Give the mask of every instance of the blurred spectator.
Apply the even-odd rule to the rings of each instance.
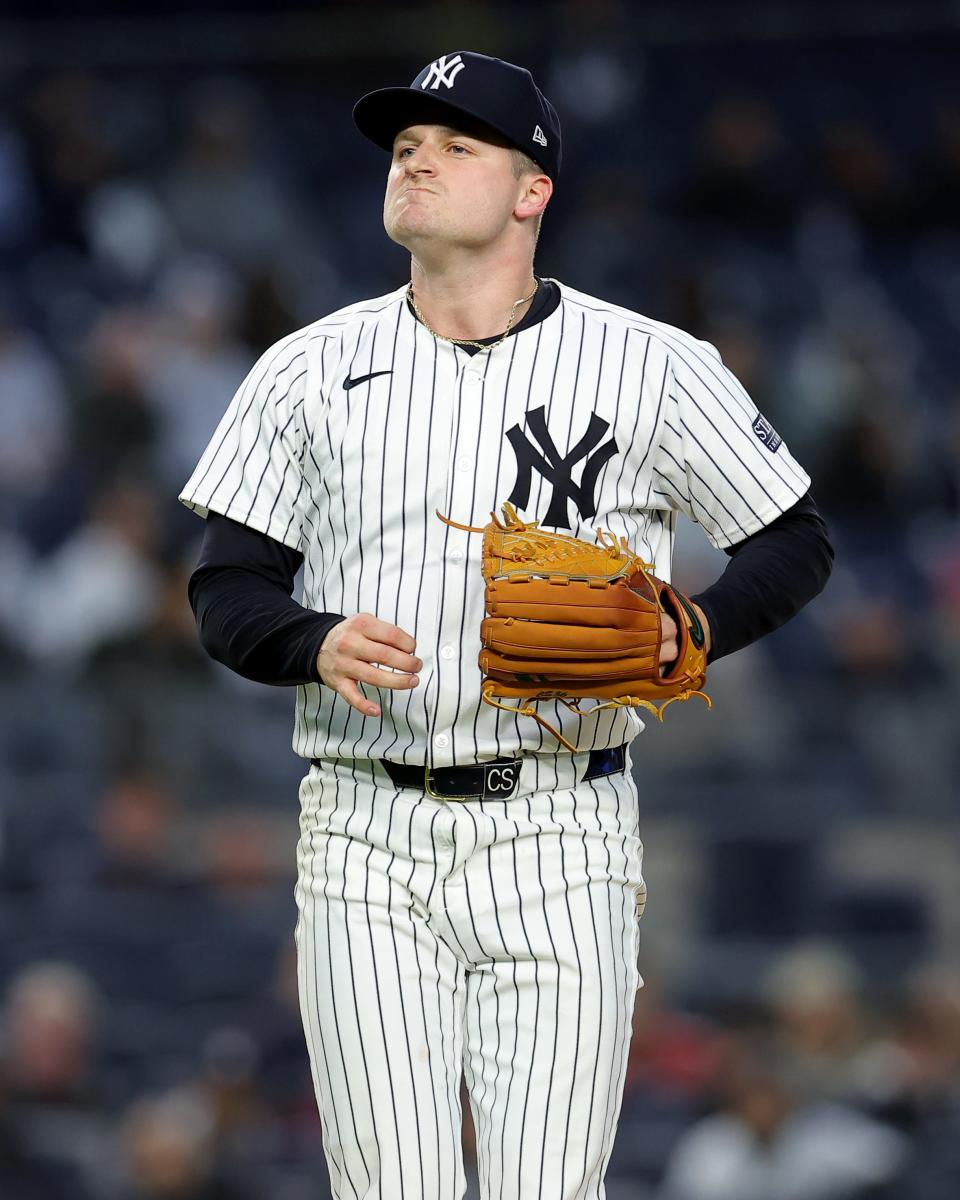
[[[576,276],[579,287],[584,290],[604,288],[626,306],[641,307],[657,292],[670,269],[676,269],[678,258],[683,252],[681,239],[671,224],[649,208],[647,183],[636,168],[628,163],[601,169],[583,182],[579,202],[557,237],[558,274],[563,278]],[[548,223],[555,218],[550,214],[546,218]]]
[[[621,1113],[607,1177],[608,1194],[615,1198],[649,1194],[635,1191],[638,1184],[653,1185],[659,1180],[671,1149],[695,1116],[702,1112],[729,1035],[704,1018],[685,1013],[665,1003],[655,966],[646,954],[641,957],[645,984],[636,995],[633,1016],[633,1031],[628,1056]]]
[[[705,333],[705,338],[716,346],[726,367],[738,380],[762,412],[784,429],[784,437],[789,438],[789,427],[783,425],[783,417],[790,418],[783,410],[786,406],[784,396],[778,394],[772,375],[773,367],[768,348],[757,325],[745,318],[728,313],[719,317]]]
[[[232,811],[211,818],[206,831],[206,874],[213,888],[226,902],[237,905],[253,905],[263,901],[279,879],[285,877],[287,864],[282,855],[275,826],[261,813]]]
[[[854,526],[861,537],[869,536],[868,529],[882,527],[886,537],[902,538],[905,526],[917,507],[908,501],[915,446],[902,434],[903,416],[896,404],[884,405],[881,396],[874,395],[869,402],[857,407],[835,432],[818,472],[818,491],[826,511],[837,521]],[[915,437],[919,430],[914,428],[911,432]]]
[[[29,98],[27,125],[40,204],[38,208],[44,219],[38,232],[46,246],[67,245],[84,250],[88,248],[84,229],[83,212],[87,196],[94,187],[108,177],[115,164],[112,149],[104,135],[107,127],[104,117],[107,103],[103,90],[93,76],[76,70],[47,76],[33,90]]]
[[[209,758],[209,721],[202,717],[218,685],[218,668],[200,646],[186,592],[195,554],[168,563],[156,563],[151,603],[130,628],[114,630],[91,651],[81,677],[98,718],[105,760],[115,767],[156,768],[170,778],[198,780],[204,758]]]
[[[0,307],[0,492],[0,519],[7,513],[18,524],[30,505],[51,481],[65,454],[68,417],[63,381],[56,361],[35,336],[14,322],[11,314]]]
[[[915,183],[916,197],[914,217],[918,226],[930,228],[960,229],[960,103],[955,99],[943,101],[937,106],[932,124],[933,137],[918,166]]]
[[[284,939],[277,953],[271,992],[259,1009],[256,1022],[256,1037],[261,1050],[261,1060],[258,1074],[273,1111],[279,1114],[283,1120],[284,1135],[299,1158],[310,1152],[316,1153],[319,1147],[320,1127],[299,1005],[296,946],[292,939]]]
[[[187,599],[187,583],[194,564],[191,555],[171,562],[157,564],[156,593],[151,607],[146,610],[143,624],[125,635],[105,640],[91,656],[88,677],[92,684],[103,683],[119,702],[128,703],[137,699],[133,694],[146,678],[152,679],[155,686],[180,683],[186,690],[209,679],[214,669],[211,661],[199,645],[196,635],[196,624]]]
[[[641,56],[633,52],[627,60],[618,47],[602,44],[607,38],[583,39],[581,34],[575,49],[556,58],[547,92],[569,120],[593,127],[602,135],[608,122],[616,121],[619,114],[637,102],[644,79],[644,64]],[[604,5],[600,4],[591,10],[587,19],[595,35],[604,20]],[[567,18],[577,18],[576,6],[568,6]]]
[[[0,119],[0,261],[7,262],[20,259],[30,246],[39,215],[39,211],[24,141],[19,132],[9,121]]]
[[[0,1194],[7,1200],[94,1200],[81,1173],[73,1165],[45,1159],[42,1153],[34,1150],[24,1135],[15,1108],[10,1104],[5,1083],[0,1072]]]
[[[856,964],[841,948],[830,943],[808,942],[786,951],[773,961],[766,976],[764,992],[785,1049],[793,1055],[793,1072],[809,1094],[818,1097],[848,1098],[855,1089],[857,1060],[869,1036],[860,997],[862,979]]]
[[[674,1147],[658,1197],[662,1200],[863,1200],[897,1196],[896,1185],[907,1156],[907,1143],[900,1135],[852,1109],[807,1100],[791,1069],[792,1057],[786,1057],[774,1042],[752,1039],[737,1044],[719,1079],[722,1110],[694,1125]]]
[[[21,605],[27,579],[33,566],[33,557],[29,548],[23,539],[0,522],[0,665],[6,664],[10,669],[26,663],[27,658],[21,626]]]
[[[633,1030],[628,1059],[625,1086],[626,1098],[636,1087],[645,1087],[696,1100],[704,1095],[713,1076],[726,1038],[705,1019],[673,1010],[665,1004],[661,988],[650,971],[649,958],[644,956],[644,985],[637,994],[633,1017]]]
[[[111,479],[94,499],[90,520],[44,561],[37,564],[26,581],[21,614],[23,641],[33,654],[68,669],[78,665],[107,638],[142,625],[155,606],[158,589],[158,573],[154,558],[158,540],[157,496],[147,482],[127,476]]]
[[[86,1108],[94,1095],[95,1044],[101,1005],[95,989],[83,973],[74,967],[58,963],[35,963],[15,976],[8,986],[4,1009],[5,1053],[10,1093],[17,1102],[35,1102]]]
[[[883,564],[875,562],[859,576],[852,569],[842,573],[834,585],[831,627],[827,633],[833,647],[834,670],[856,694],[868,689],[881,692],[902,678],[909,663],[916,662],[923,650],[916,643],[918,622],[911,619],[910,592],[904,581],[884,571]],[[919,589],[914,595],[914,601],[923,597]]]
[[[281,1149],[277,1116],[267,1104],[260,1088],[259,1051],[250,1034],[237,1027],[223,1027],[213,1032],[207,1039],[202,1050],[203,1064],[199,1088],[209,1107],[214,1123],[213,1138],[218,1158],[224,1169],[240,1179],[278,1158]]]
[[[284,337],[301,323],[294,314],[292,296],[288,295],[276,267],[254,271],[248,276],[237,323],[237,331],[240,338],[257,357],[268,347]]]
[[[3,1011],[4,1058],[10,1113],[19,1129],[27,1153],[57,1164],[65,1164],[79,1170],[89,1180],[93,1180],[104,1157],[109,1127],[98,1080],[98,1050],[103,1001],[86,975],[75,967],[55,962],[37,962],[21,970],[9,983]]]
[[[960,968],[955,964],[939,964],[918,970],[908,982],[906,1001],[896,1030],[896,1043],[902,1052],[897,1058],[900,1098],[909,1105],[917,1119],[946,1103],[954,1109],[955,1119],[960,1118]]]
[[[279,160],[268,165],[261,155],[260,139],[264,114],[257,93],[233,80],[207,80],[187,95],[188,112],[181,144],[163,190],[187,249],[214,252],[224,260],[252,270],[263,266],[296,242],[302,227],[285,185]]]
[[[939,964],[919,970],[909,983],[908,994],[893,1046],[884,1047],[882,1084],[874,1075],[872,1097],[879,1112],[912,1136],[917,1150],[908,1193],[922,1200],[936,1200],[956,1194],[960,1187],[960,968],[955,964]]]
[[[693,221],[707,221],[748,232],[755,237],[759,234],[782,234],[788,227],[799,199],[797,179],[785,147],[779,117],[769,102],[757,96],[729,95],[714,101],[704,118],[690,177],[669,201],[670,212]]]
[[[906,184],[895,158],[892,145],[866,126],[853,121],[835,120],[824,129],[819,150],[820,179],[824,195],[839,204],[852,215],[859,226],[874,237],[902,236],[909,228],[910,216]]]
[[[848,501],[852,507],[850,517],[864,533],[883,524],[866,525],[863,519],[868,507],[857,488],[862,479],[890,467],[893,477],[873,485],[882,490],[885,514],[895,509],[897,519],[908,519],[912,472],[927,424],[918,400],[920,351],[916,334],[881,287],[855,264],[838,262],[836,249],[829,244],[813,250],[822,231],[811,230],[806,251],[831,259],[818,264],[821,312],[795,334],[788,372],[795,408],[794,427],[807,455],[820,493],[825,489],[820,477],[830,472],[829,487],[836,489],[829,512],[844,517]],[[841,476],[846,461],[852,474],[849,483]],[[836,447],[842,440],[846,457]],[[866,436],[860,435],[859,426],[866,426]]]
[[[97,888],[161,889],[185,883],[184,874],[174,863],[179,805],[176,797],[160,778],[141,772],[131,771],[114,779],[99,800],[95,815],[100,857],[95,867],[92,881]]]
[[[156,461],[167,489],[174,495],[186,481],[221,418],[230,399],[252,365],[251,355],[231,333],[239,300],[237,281],[231,272],[214,260],[182,259],[173,263],[158,284],[158,302],[163,309],[143,383],[158,422]]]
[[[122,1135],[126,1181],[118,1193],[118,1200],[251,1200],[250,1193],[221,1177],[214,1149],[215,1121],[209,1106],[197,1092],[184,1089],[135,1102],[125,1116]]]
[[[84,226],[93,261],[100,267],[102,274],[120,286],[145,287],[157,274],[163,262],[175,252],[177,243],[170,219],[152,188],[140,181],[120,177],[104,183],[92,191],[85,213]]]
[[[138,463],[148,462],[156,442],[158,421],[144,392],[144,376],[154,334],[154,319],[148,311],[129,304],[109,308],[89,331],[82,352],[82,374],[77,396],[71,443],[75,458],[82,467],[87,486],[92,489],[101,481]]]

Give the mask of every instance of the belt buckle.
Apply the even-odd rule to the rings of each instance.
[[[431,784],[431,777],[434,769],[425,764],[424,769],[424,788],[425,792],[430,798],[439,799],[448,799],[445,795],[433,791]]]
[[[437,771],[450,768],[441,768],[435,769],[424,765],[424,793],[431,798],[445,800],[469,800],[483,797],[482,792],[456,793],[443,793],[435,792],[431,786],[431,777]]]

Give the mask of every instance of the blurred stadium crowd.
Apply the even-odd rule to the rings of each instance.
[[[960,1194],[960,905],[957,709],[960,642],[960,109],[956,40],[640,47],[600,35],[528,60],[563,117],[566,166],[540,240],[539,271],[709,339],[808,469],[837,544],[838,566],[826,594],[790,627],[715,670],[717,710],[646,733],[636,749],[651,886],[641,993],[609,1200],[947,1200]],[[0,130],[0,1195],[6,1200],[320,1200],[327,1179],[296,1000],[292,886],[299,765],[288,750],[293,697],[237,679],[203,656],[184,595],[200,525],[174,502],[228,400],[256,356],[275,339],[340,305],[399,286],[406,261],[383,237],[379,214],[385,164],[349,125],[350,102],[368,87],[412,77],[435,47],[409,62],[253,71],[45,71],[4,79]],[[714,577],[724,565],[695,530],[682,542],[677,574],[690,586]]]

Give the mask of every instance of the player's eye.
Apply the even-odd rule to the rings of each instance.
[[[403,158],[408,152],[412,154],[413,147],[407,146],[399,149],[396,153],[396,158]]]
[[[452,143],[449,148],[455,151],[461,151],[465,154],[469,153],[469,149],[462,144],[456,143]]]

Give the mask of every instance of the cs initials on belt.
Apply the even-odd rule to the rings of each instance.
[[[484,773],[484,783],[483,798],[502,798],[512,795],[516,789],[519,779],[519,763],[514,763],[507,765],[495,765],[486,767]]]

